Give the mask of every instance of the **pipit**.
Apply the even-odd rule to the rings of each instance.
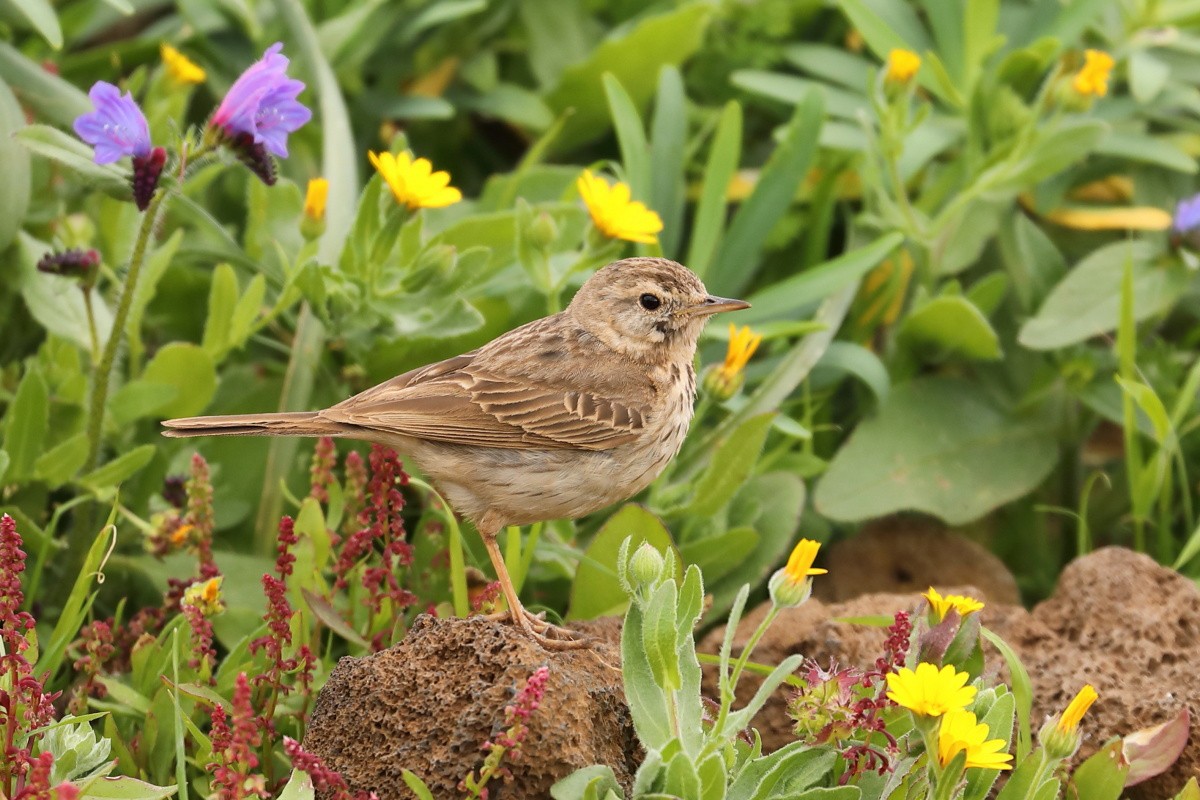
[[[630,258],[609,264],[588,279],[564,311],[523,325],[468,353],[410,371],[322,411],[198,417],[165,421],[166,436],[325,436],[350,438],[386,445],[414,459],[456,511],[474,523],[485,544],[514,623],[548,649],[579,647],[583,640],[523,609],[495,540],[502,527],[562,518],[577,518],[630,497],[650,484],[680,449],[692,417],[696,385],[693,361],[700,332],[711,314],[750,307],[747,302],[710,296],[697,276],[677,262],[659,258]]]

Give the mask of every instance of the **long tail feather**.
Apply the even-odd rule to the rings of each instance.
[[[353,434],[354,426],[328,420],[320,416],[318,412],[287,412],[279,413],[192,417],[164,421],[163,436],[175,438],[203,436],[344,436]]]

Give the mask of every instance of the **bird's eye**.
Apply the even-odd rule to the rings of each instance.
[[[640,304],[644,309],[652,311],[660,307],[661,301],[659,297],[650,293],[645,293],[640,296],[639,300]]]

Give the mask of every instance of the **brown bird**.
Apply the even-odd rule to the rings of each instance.
[[[414,459],[455,509],[475,525],[485,544],[514,622],[548,649],[580,646],[571,631],[551,625],[525,610],[518,599],[495,539],[502,527],[562,518],[577,518],[630,497],[650,484],[680,449],[692,417],[696,382],[693,362],[700,332],[711,314],[750,307],[747,302],[710,296],[697,276],[677,262],[659,258],[631,258],[611,263],[589,278],[564,311],[523,325],[468,353],[408,372],[322,411],[198,417],[165,421],[166,437],[259,435],[344,437],[387,445]]]

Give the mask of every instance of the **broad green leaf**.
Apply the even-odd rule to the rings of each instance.
[[[759,458],[775,415],[771,412],[749,418],[720,442],[710,456],[708,467],[694,484],[691,500],[681,513],[694,517],[705,517],[714,514],[724,507],[746,480]]]
[[[775,797],[773,790],[784,781],[791,792],[799,793],[825,778],[832,769],[837,755],[831,748],[815,748],[801,742],[791,742],[778,750],[747,762],[729,787],[728,800],[758,800],[762,798]]]
[[[76,343],[84,350],[92,350],[93,343],[84,296],[77,282],[69,278],[43,273],[36,269],[37,261],[51,248],[22,230],[17,237],[21,273],[20,292],[30,313],[47,331]],[[101,342],[106,340],[111,330],[112,316],[102,298],[93,292],[92,303],[97,339]]]
[[[130,200],[132,196],[129,172],[116,164],[98,165],[93,159],[93,151],[90,146],[58,129],[46,125],[36,124],[27,126],[15,134],[16,140],[32,152],[55,161],[79,177],[85,185],[98,188],[118,200]]]
[[[651,132],[650,153],[651,184],[650,191],[650,206],[659,213],[665,225],[659,239],[664,255],[669,258],[676,258],[682,243],[685,186],[684,173],[687,148],[688,117],[682,76],[677,68],[668,65],[660,71]]]
[[[998,335],[982,312],[966,297],[958,295],[936,297],[910,313],[904,320],[898,332],[899,341],[938,360],[947,357],[960,357],[970,360],[996,360],[1002,356]]]
[[[291,774],[287,783],[279,795],[278,800],[314,800],[315,790],[310,776],[302,770],[294,769]],[[413,774],[405,769],[402,774],[406,784],[417,796],[418,800],[433,800],[426,788],[424,796],[417,791],[409,781],[408,776]]]
[[[789,46],[784,50],[784,57],[794,65],[804,71],[833,83],[839,84],[853,92],[863,92],[870,84],[871,76],[875,66],[863,56],[849,52],[841,48],[819,43],[802,43]]]
[[[567,619],[587,619],[622,613],[628,598],[617,580],[617,558],[621,544],[627,537],[631,537],[631,552],[647,541],[662,553],[672,547],[671,537],[661,521],[640,505],[628,504],[620,509],[604,523],[588,546],[580,562],[571,586],[571,600]]]
[[[173,401],[182,392],[179,386],[138,379],[126,383],[110,396],[108,403],[108,412],[116,426],[122,426],[134,421],[153,415]]]
[[[879,58],[886,59],[892,49],[907,49],[921,54],[932,49],[932,41],[910,4],[893,0],[843,0],[840,7],[855,29],[859,31],[870,48]]]
[[[737,211],[705,279],[710,289],[718,294],[735,296],[751,282],[757,272],[768,235],[790,207],[817,149],[817,143],[824,116],[824,104],[816,91],[809,93],[799,102],[782,138],[764,167],[752,193]]]
[[[172,386],[178,390],[178,396],[159,411],[169,417],[184,417],[198,414],[207,406],[215,393],[217,379],[215,367],[211,358],[201,347],[190,343],[174,342],[161,348],[147,365],[143,375],[144,381]]]
[[[88,442],[87,435],[81,432],[67,439],[40,455],[35,463],[34,471],[35,477],[52,487],[57,487],[67,482],[82,468],[86,460],[88,451]]]
[[[612,73],[604,73],[603,84],[617,137],[626,178],[631,189],[632,198],[636,200],[648,201],[650,190],[650,171],[649,148],[645,133],[644,125],[638,110],[630,96],[617,78]]]
[[[857,521],[905,510],[925,511],[953,525],[972,521],[993,509],[1034,489],[1054,466],[1058,453],[1049,421],[1036,417],[1021,417],[999,410],[979,386],[960,380],[940,377],[916,380],[894,388],[877,416],[862,422],[832,460],[814,495],[818,511],[836,520]]]
[[[1122,742],[1118,740],[1107,744],[1077,767],[1071,775],[1068,786],[1074,797],[1089,800],[1117,800],[1122,796],[1129,767],[1122,757]]]
[[[213,271],[208,301],[208,313],[205,324],[201,345],[214,362],[218,361],[227,349],[234,309],[238,299],[238,284],[236,275],[232,267],[226,263],[220,263]]]
[[[4,176],[5,190],[0,196],[0,251],[6,250],[23,224],[30,200],[31,182],[31,160],[29,151],[14,139],[15,133],[26,125],[25,114],[7,83],[0,77],[0,175]]]
[[[657,751],[676,737],[670,723],[669,697],[656,682],[653,670],[647,657],[643,638],[644,618],[640,608],[635,604],[629,607],[621,632],[622,673],[626,699],[638,738],[648,751]]]
[[[1116,380],[1124,392],[1130,396],[1150,421],[1153,428],[1156,443],[1163,447],[1168,444],[1173,435],[1170,417],[1161,399],[1150,386],[1135,380],[1127,380],[1117,375]]]
[[[686,262],[694,272],[703,278],[714,256],[724,228],[728,188],[737,170],[741,152],[742,128],[742,109],[736,101],[729,101],[724,107],[719,118],[706,163],[700,200],[693,218],[692,233]]]
[[[14,482],[32,477],[35,463],[43,450],[49,423],[48,388],[40,369],[36,366],[31,366],[22,378],[12,402],[5,411],[4,449],[8,456],[7,480]]]
[[[682,684],[678,651],[676,647],[676,625],[678,588],[674,580],[668,580],[660,584],[644,609],[642,633],[642,646],[657,685],[669,693],[680,688]]]
[[[847,373],[857,378],[871,390],[877,402],[883,402],[891,390],[891,381],[886,366],[876,353],[860,345],[844,341],[834,341],[829,346],[818,363],[817,368],[823,370],[835,370]]]
[[[1011,742],[1014,724],[1015,710],[1015,697],[1010,691],[998,697],[978,722],[988,725],[988,739],[1000,738],[1005,742],[1005,752],[1011,752]],[[962,800],[985,800],[1000,773],[999,770],[970,769],[967,775],[967,786]]]
[[[619,791],[620,787],[610,766],[606,765],[593,765],[581,768],[556,782],[550,789],[550,795],[553,800],[604,800],[609,792]]]
[[[592,21],[580,0],[520,0],[518,7],[522,27],[529,41],[526,51],[531,72],[543,89],[548,89],[557,84],[564,70],[577,62],[582,54],[591,52],[595,45]]]
[[[33,110],[38,118],[62,127],[69,127],[77,117],[92,110],[92,105],[86,94],[67,80],[45,69],[41,63],[26,56],[7,42],[0,42],[0,75],[16,93],[21,102]]]
[[[700,780],[690,754],[679,750],[666,764],[662,781],[662,790],[667,796],[685,798],[700,798]]]
[[[644,17],[636,24],[597,46],[584,62],[565,68],[557,86],[545,99],[552,110],[559,114],[572,107],[576,111],[566,122],[554,146],[555,150],[567,150],[605,135],[611,126],[605,101],[602,76],[609,72],[625,87],[637,109],[644,109],[653,95],[655,77],[663,65],[678,65],[689,58],[698,48],[713,12],[713,7],[705,3],[687,3],[665,13]]]
[[[1161,266],[1151,263],[1152,250],[1147,242],[1115,242],[1094,251],[1075,266],[1052,290],[1035,315],[1022,326],[1018,340],[1025,347],[1036,350],[1054,350],[1116,330],[1119,316],[1123,264],[1131,260],[1133,271],[1134,318],[1141,321],[1169,308],[1186,288],[1191,276],[1187,270],[1171,264]]]
[[[1167,140],[1146,135],[1113,131],[1099,141],[1094,150],[1099,155],[1108,156],[1123,160],[1151,164],[1185,174],[1193,174],[1197,172],[1197,166],[1193,157]]]
[[[1026,157],[1005,172],[1005,179],[998,188],[1003,187],[1018,191],[1060,172],[1087,157],[1108,132],[1108,126],[1101,121],[1085,119],[1062,124],[1051,132],[1047,132]]]
[[[737,87],[782,103],[797,104],[803,102],[809,93],[817,93],[824,102],[823,111],[842,122],[857,125],[857,117],[870,111],[870,101],[863,95],[831,87],[823,83],[789,74],[753,69],[736,70],[729,80]]]
[[[1128,72],[1131,95],[1140,103],[1149,103],[1162,91],[1170,76],[1170,65],[1143,49],[1136,49],[1129,55]]]
[[[174,786],[158,786],[127,776],[105,777],[89,785],[85,792],[81,795],[80,800],[162,800],[175,794],[178,788]]]
[[[735,568],[753,552],[760,542],[760,536],[753,528],[741,527],[681,544],[680,553],[685,563],[694,564],[700,568],[707,583],[713,583]]]
[[[111,461],[79,478],[78,482],[83,485],[94,490],[117,486],[134,475],[147,465],[153,458],[157,451],[157,447],[152,444],[146,444],[124,453]]]
[[[47,0],[0,0],[0,4],[6,7],[10,14],[14,12],[25,19],[47,42],[54,50],[60,50],[63,46],[63,33],[54,6]]]

